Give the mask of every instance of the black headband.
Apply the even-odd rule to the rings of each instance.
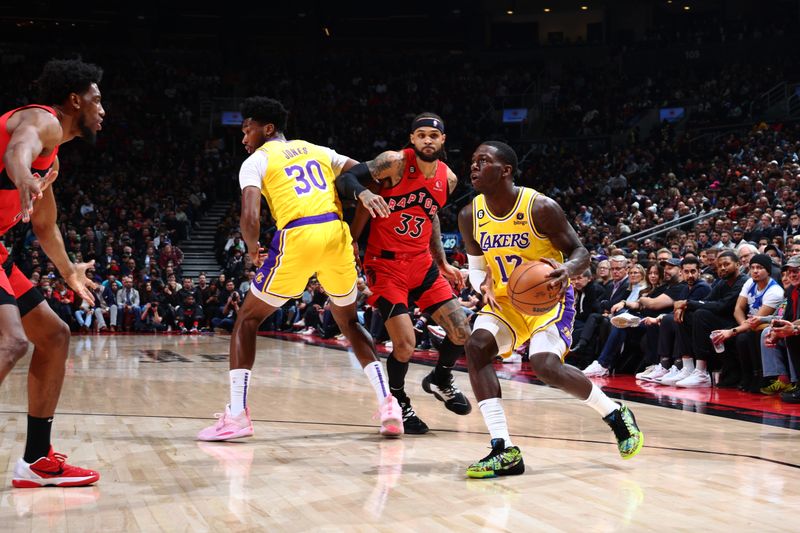
[[[438,130],[444,135],[444,125],[442,121],[438,118],[426,117],[422,117],[413,121],[411,129],[412,132],[421,127],[430,127],[434,128]]]

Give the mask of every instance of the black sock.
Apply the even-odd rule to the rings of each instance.
[[[27,415],[28,423],[27,438],[25,452],[23,457],[24,461],[30,464],[42,457],[47,457],[50,447],[50,439],[53,417],[43,418],[38,418]]]
[[[434,382],[441,385],[448,384],[450,380],[451,371],[454,366],[456,361],[464,352],[464,346],[455,345],[450,339],[448,335],[438,348],[439,352],[439,358],[434,370]]]
[[[404,363],[397,360],[392,351],[387,360],[387,368],[388,380],[391,394],[400,401],[408,398],[407,397],[404,391],[404,381],[409,365],[408,361]]]

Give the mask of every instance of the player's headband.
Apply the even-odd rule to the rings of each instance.
[[[411,129],[412,132],[421,127],[430,127],[434,128],[438,130],[443,134],[445,133],[444,129],[444,125],[442,121],[438,118],[426,117],[422,117],[413,121]]]

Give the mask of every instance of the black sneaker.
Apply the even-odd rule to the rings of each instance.
[[[641,451],[644,441],[644,436],[636,423],[633,413],[624,405],[620,405],[618,409],[614,411],[602,419],[612,428],[617,440],[620,456],[624,459],[629,459],[635,456]]]
[[[466,415],[470,413],[472,409],[470,402],[462,392],[456,387],[452,373],[450,373],[448,382],[443,385],[439,385],[434,382],[434,375],[435,371],[431,371],[422,381],[422,387],[424,391],[435,396],[438,400],[442,401],[447,409],[459,415]]]
[[[407,397],[402,400],[398,398],[398,401],[402,410],[402,414],[404,430],[405,434],[424,434],[428,432],[429,428],[416,414],[411,404],[410,399]]]
[[[789,392],[785,392],[780,395],[782,402],[789,403],[800,403],[800,387],[796,387],[793,391]]]
[[[491,440],[492,449],[491,453],[479,461],[474,463],[467,468],[466,473],[467,477],[474,478],[490,478],[499,476],[520,475],[524,473],[525,469],[523,460],[520,449],[516,446],[506,447],[504,439],[499,438]]]

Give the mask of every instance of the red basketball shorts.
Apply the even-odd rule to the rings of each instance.
[[[34,288],[29,279],[22,273],[9,256],[7,249],[0,243],[0,286],[0,305],[15,305],[19,307],[20,314],[22,317],[44,300],[40,292]]]
[[[449,283],[444,279],[429,252],[411,255],[399,255],[392,258],[393,254],[384,252],[381,256],[372,254],[367,250],[364,267],[367,277],[367,282],[372,294],[368,299],[369,304],[379,309],[384,320],[407,312],[410,305],[414,304],[423,311],[454,298],[454,293]]]

